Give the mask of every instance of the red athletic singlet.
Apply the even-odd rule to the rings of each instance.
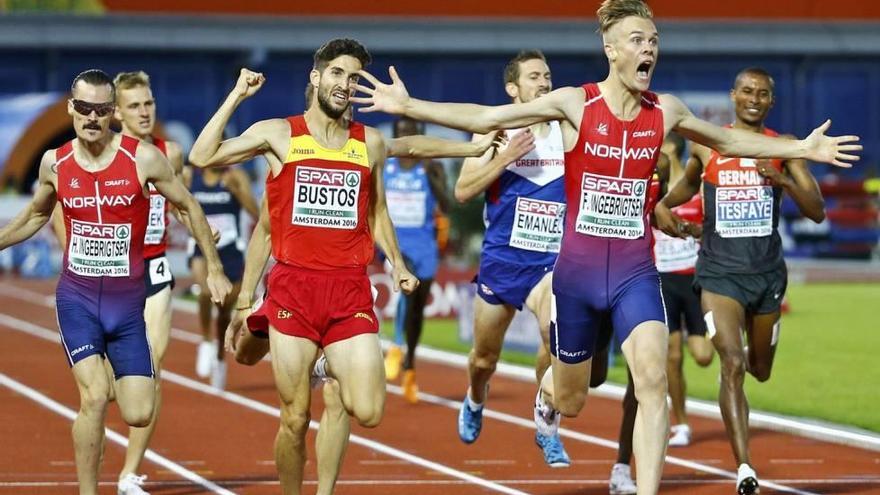
[[[782,189],[775,186],[758,172],[758,159],[725,157],[713,150],[704,168],[703,181],[705,216],[700,263],[704,266],[710,266],[722,273],[760,273],[775,269],[783,263],[781,239],[777,230],[779,219]],[[778,159],[766,160],[767,165],[783,173],[783,161]],[[762,134],[773,137],[778,136],[776,132],[765,128]]]
[[[72,140],[56,150],[58,180],[57,195],[62,207],[67,237],[67,244],[64,256],[64,269],[67,273],[87,277],[103,277],[126,278],[143,285],[143,242],[150,203],[138,178],[135,157],[139,141],[135,138],[123,135],[116,155],[106,169],[95,172],[87,172],[75,160]]]
[[[365,139],[364,125],[352,121],[349,130],[349,139],[341,149],[333,150],[322,147],[310,134],[303,115],[288,118],[291,129],[289,150],[280,174],[267,178],[266,191],[269,206],[273,257],[279,262],[298,267],[320,270],[347,268],[363,268],[373,259],[373,242],[367,219],[371,190],[371,172]]]
[[[623,270],[646,263],[653,265],[651,250],[652,234],[647,218],[650,179],[654,173],[664,135],[663,116],[656,94],[648,92],[642,94],[640,111],[632,121],[621,121],[609,110],[597,84],[586,84],[584,109],[578,140],[574,148],[565,154],[565,186],[567,202],[565,228],[560,257],[583,260],[602,258],[602,266],[607,264],[604,253],[608,244],[614,244],[613,253],[618,259],[614,266]]]
[[[150,193],[150,205],[149,218],[144,243],[144,258],[152,258],[164,255],[167,247],[167,228],[169,224],[168,205],[165,197],[161,195],[151,183],[148,185]],[[165,140],[157,137],[152,137],[153,143],[167,158],[167,150]]]

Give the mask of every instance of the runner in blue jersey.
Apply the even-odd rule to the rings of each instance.
[[[210,375],[212,386],[221,389],[225,387],[226,371],[225,352],[222,343],[238,293],[244,268],[243,252],[244,240],[240,229],[242,208],[255,218],[259,215],[258,207],[251,191],[249,178],[243,170],[237,168],[228,170],[208,169],[186,169],[185,179],[193,195],[204,211],[208,221],[220,235],[216,245],[225,273],[234,286],[229,295],[217,308],[216,331],[212,333],[213,305],[208,294],[203,290],[199,294],[199,320],[203,338],[197,358],[197,373],[204,378]],[[190,266],[196,283],[203,289],[206,273],[206,262],[201,250],[191,238],[188,248]],[[217,341],[212,340],[215,332]],[[205,348],[210,349],[206,354]]]
[[[480,158],[466,160],[455,188],[456,199],[464,202],[485,191],[485,213],[486,229],[479,272],[476,278],[478,296],[474,304],[474,343],[469,359],[469,388],[460,410],[458,426],[460,439],[466,443],[475,442],[481,430],[483,405],[486,399],[489,380],[496,367],[506,331],[517,310],[527,307],[537,316],[544,346],[540,346],[535,375],[540,379],[549,365],[548,338],[551,274],[560,247],[564,209],[564,152],[561,129],[557,122],[546,122],[521,130],[508,131],[510,142],[506,149],[496,153],[492,150]],[[545,58],[539,50],[522,51],[510,61],[505,71],[505,88],[514,103],[527,103],[552,91],[551,73]],[[567,467],[570,462],[557,433],[550,435],[537,434],[536,443],[542,448],[546,462],[553,467]]]
[[[385,360],[386,376],[389,380],[395,380],[402,368],[404,372],[402,383],[404,398],[411,403],[418,402],[418,389],[415,378],[415,353],[423,328],[424,311],[438,265],[439,257],[434,218],[435,208],[446,214],[450,208],[445,173],[441,163],[431,160],[389,157],[386,161],[384,179],[387,203],[402,255],[409,269],[421,282],[418,288],[410,294],[401,294],[398,301],[395,323],[395,345],[389,350]],[[424,134],[423,124],[407,117],[394,121],[393,138]],[[407,352],[401,366],[401,348],[405,336]]]

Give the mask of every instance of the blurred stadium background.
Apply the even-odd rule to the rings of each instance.
[[[313,51],[330,38],[345,36],[362,40],[374,55],[371,72],[387,79],[387,67],[395,64],[413,95],[430,99],[498,104],[506,102],[502,81],[503,65],[520,49],[539,48],[547,55],[556,88],[601,79],[608,73],[593,17],[598,1],[546,0],[539,2],[508,0],[414,2],[401,0],[314,2],[271,0],[248,2],[89,0],[0,0],[0,224],[6,223],[26,203],[42,151],[73,137],[65,104],[71,79],[85,68],[100,68],[109,73],[144,69],[151,77],[162,133],[180,142],[186,150],[231,86],[241,66],[264,72],[269,80],[259,95],[247,101],[233,117],[233,132],[240,132],[256,120],[302,112],[304,91]],[[877,282],[880,278],[878,195],[880,186],[880,3],[861,0],[738,0],[734,2],[706,2],[695,0],[650,0],[661,34],[661,56],[651,89],[678,94],[698,115],[721,124],[733,120],[728,94],[734,75],[745,66],[764,66],[776,80],[776,103],[767,125],[803,137],[826,118],[833,119],[832,134],[859,134],[865,147],[861,161],[851,170],[812,165],[824,193],[829,217],[819,226],[802,219],[790,199],[783,205],[785,243],[793,282]],[[428,311],[430,317],[460,318],[459,336],[467,336],[469,285],[480,252],[482,200],[457,206],[451,214],[449,244]],[[0,254],[0,269],[29,277],[54,277],[60,258],[49,234]],[[869,305],[840,315],[840,327],[816,331],[866,332],[855,339],[864,351],[877,350],[878,337]],[[382,290],[381,304],[389,317],[394,304],[379,266],[373,280]],[[795,314],[800,304],[833,303],[817,284],[817,292],[791,301]],[[382,114],[364,114],[360,119],[388,131],[392,118]],[[259,194],[264,165],[246,164]],[[468,139],[463,133],[429,125],[427,133]],[[534,335],[525,329],[515,344],[527,348],[534,343]],[[851,286],[861,294],[878,295],[877,285]],[[448,161],[449,179],[454,181],[459,163]],[[173,268],[182,276],[186,269],[182,254]],[[877,376],[877,366],[868,364],[868,384]],[[175,244],[182,249],[186,234],[178,230]],[[880,425],[844,419],[879,431]]]

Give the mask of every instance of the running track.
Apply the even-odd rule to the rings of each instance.
[[[495,376],[480,441],[468,447],[458,441],[456,430],[457,405],[466,387],[466,372],[457,367],[422,360],[418,366],[422,401],[415,407],[404,402],[397,387],[391,385],[382,426],[370,431],[355,426],[336,493],[343,494],[468,494],[488,493],[565,495],[607,493],[607,477],[614,457],[621,406],[614,400],[592,397],[580,418],[563,421],[566,446],[574,462],[570,469],[547,469],[534,445],[531,424],[532,383]],[[277,425],[277,402],[268,362],[252,368],[231,364],[227,391],[219,394],[194,377],[196,316],[176,309],[173,319],[174,329],[163,373],[164,403],[160,423],[142,472],[149,475],[148,489],[155,494],[231,493],[259,494],[280,492],[273,461],[272,444]],[[54,282],[0,278],[0,494],[52,494],[75,493],[76,482],[70,433],[70,416],[78,407],[77,392],[58,341],[53,302]],[[852,448],[758,429],[752,436],[753,459],[765,485],[761,493],[880,493],[880,452]],[[695,446],[670,450],[661,487],[663,493],[732,494],[734,464],[720,421],[693,416]],[[101,478],[102,493],[115,493],[115,482],[123,457],[122,436],[108,435]],[[107,418],[107,429],[124,435],[127,430],[113,405]],[[316,476],[314,462],[307,463],[305,493],[314,493]],[[314,395],[313,418],[320,418],[320,394]],[[314,429],[309,434],[309,457],[313,460]]]

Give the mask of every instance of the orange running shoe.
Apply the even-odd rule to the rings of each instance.
[[[405,369],[402,381],[403,395],[406,401],[412,404],[416,404],[418,401],[418,387],[416,383],[416,379],[415,370],[411,369],[406,371]]]
[[[400,372],[403,355],[399,346],[391,346],[387,352],[384,363],[386,378],[389,381],[393,381],[397,379]]]

